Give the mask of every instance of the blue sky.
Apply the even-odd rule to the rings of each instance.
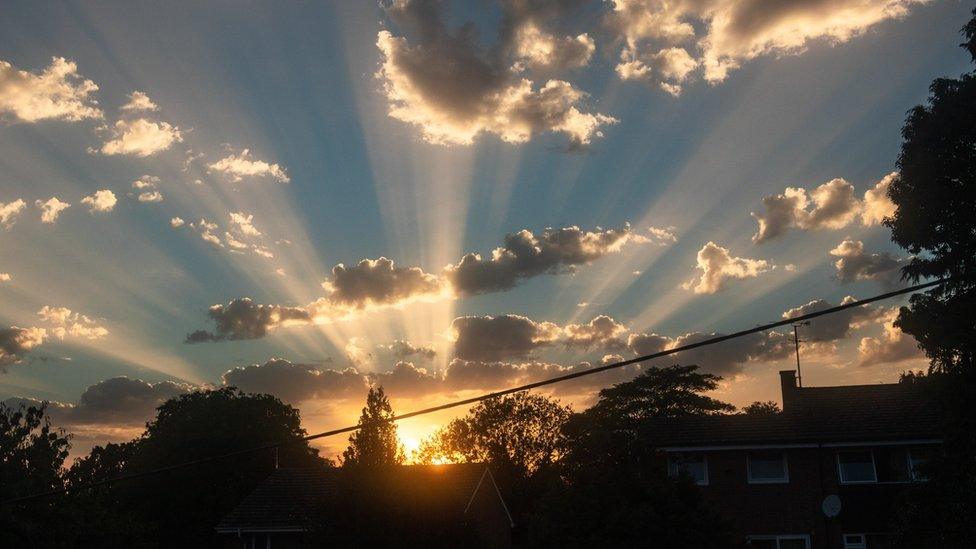
[[[682,334],[722,332],[777,319],[786,311],[814,300],[873,295],[896,283],[885,273],[852,272],[846,284],[831,252],[844,240],[863,243],[858,259],[876,262],[903,257],[881,225],[863,222],[864,194],[895,169],[905,111],[924,100],[931,79],[970,70],[958,33],[972,6],[954,1],[799,2],[791,13],[769,13],[780,28],[750,26],[748,11],[762,4],[717,0],[713,11],[677,13],[691,28],[681,41],[612,18],[624,3],[587,2],[540,17],[486,2],[449,2],[437,11],[449,37],[470,19],[480,59],[502,96],[526,78],[532,92],[511,101],[533,101],[548,80],[566,83],[550,117],[515,119],[519,108],[451,96],[448,90],[476,90],[482,73],[472,66],[465,81],[435,67],[461,46],[442,49],[414,16],[420,2],[260,3],[216,2],[195,6],[142,2],[64,3],[8,2],[0,22],[0,164],[0,208],[24,200],[0,233],[0,327],[43,328],[42,341],[6,355],[0,396],[58,400],[95,443],[124,435],[147,418],[111,409],[81,420],[82,393],[109,378],[127,376],[145,402],[197,386],[223,383],[224,372],[280,357],[292,363],[279,374],[321,377],[324,370],[385,373],[402,359],[425,390],[405,382],[394,403],[402,408],[442,400],[531,374],[530,363],[567,368],[608,355],[633,356],[640,334],[678,339]],[[437,291],[341,303],[342,313],[272,325],[262,338],[221,332],[208,318],[208,307],[248,296],[259,304],[309,310],[312,303],[341,291],[322,287],[334,266],[385,257],[398,269],[419,268]],[[487,259],[508,233],[577,227],[592,237],[629,224],[624,237],[580,260],[562,258],[540,271],[521,271],[513,288],[464,292],[444,267],[472,251]],[[898,341],[881,309],[840,336],[813,344],[805,377],[812,385],[893,380],[899,371],[925,363],[916,353],[879,352]],[[853,187],[857,203],[823,224],[810,217],[767,242],[753,243],[764,198],[798,187],[809,193],[837,177]],[[530,348],[505,354],[466,355],[465,360],[507,369],[508,377],[491,370],[476,382],[444,387],[445,372],[458,356],[456,316],[522,315],[532,337],[486,325],[478,340],[502,348],[506,337],[530,337]],[[776,370],[790,366],[790,356],[748,354],[710,366],[728,380],[720,395],[737,404],[777,397]],[[361,394],[322,391],[292,394],[311,427],[351,422]],[[540,68],[516,48],[545,45],[538,35],[594,45],[586,59]],[[695,257],[710,241],[746,274],[717,274],[718,287],[697,292],[682,285],[703,274]],[[37,101],[51,98],[51,82],[37,80],[54,58],[70,61],[68,97],[45,114]],[[584,326],[600,314],[619,324],[611,339],[572,344],[572,325]],[[126,149],[121,132],[138,120],[149,122],[155,139]],[[567,105],[585,115],[612,117],[587,130],[567,130]],[[268,369],[247,387],[274,392],[290,382]],[[44,224],[37,202],[55,198],[71,206]],[[718,20],[728,12],[747,21],[737,33],[720,34]],[[82,198],[110,190],[116,203],[98,212]],[[187,333],[207,329],[222,341],[185,344]],[[377,45],[386,32],[400,55],[414,55],[412,66]],[[582,404],[598,387],[593,385],[559,396]],[[709,74],[709,55],[731,66],[722,79]],[[520,38],[508,44],[499,29],[509,15]],[[648,69],[624,77],[622,53]],[[386,349],[398,339],[429,352]],[[232,221],[231,212],[251,217],[252,231]],[[437,421],[409,426],[419,438]],[[157,108],[131,103],[137,90]],[[132,395],[108,393],[107,407]],[[668,14],[649,10],[652,27]],[[372,278],[357,289],[381,292]],[[678,48],[690,57],[660,57]],[[562,46],[539,60],[553,63]],[[467,143],[457,132],[477,128]],[[89,79],[98,90],[79,91]]]

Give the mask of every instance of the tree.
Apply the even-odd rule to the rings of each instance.
[[[730,547],[729,530],[716,514],[705,506],[697,489],[688,479],[674,479],[666,477],[666,468],[656,453],[644,427],[657,418],[696,415],[713,415],[735,411],[733,406],[702,394],[716,388],[721,377],[697,372],[697,366],[676,366],[665,368],[650,368],[633,380],[601,391],[599,400],[592,408],[573,416],[565,425],[569,451],[559,465],[559,476],[553,479],[547,493],[536,506],[536,512],[530,524],[529,541],[537,546],[644,546],[651,540],[663,547]]]
[[[526,478],[542,467],[552,464],[565,453],[565,437],[560,429],[572,413],[570,408],[562,405],[556,400],[540,395],[520,392],[482,401],[463,417],[455,419],[424,441],[418,453],[418,461],[429,464],[441,461],[458,462],[484,462],[492,464],[494,469],[507,471],[519,478]]]
[[[946,414],[944,449],[931,468],[932,480],[909,488],[899,507],[894,523],[910,547],[976,546],[976,527],[970,518],[976,513],[976,412],[971,401],[976,388],[976,315],[976,216],[972,215],[976,206],[976,70],[954,79],[940,78],[932,82],[928,102],[909,111],[903,130],[902,150],[898,160],[899,176],[890,184],[889,195],[897,209],[884,223],[892,229],[892,239],[914,255],[903,271],[903,277],[916,281],[925,278],[947,278],[942,284],[925,293],[912,296],[908,307],[901,307],[895,325],[915,338],[930,360],[929,376],[909,372],[901,382],[927,386],[941,396]],[[961,31],[967,40],[962,44],[976,63],[976,9],[973,17]]]
[[[0,403],[0,497],[4,500],[63,488],[61,469],[70,449],[70,436],[60,429],[52,429],[46,411],[46,403],[39,406],[20,406],[15,409]],[[58,533],[47,526],[61,518],[63,509],[61,497],[56,497],[42,504],[9,505],[0,516],[0,538],[9,540],[16,545],[54,545]]]
[[[298,410],[269,395],[246,394],[232,387],[215,390],[191,392],[165,402],[140,437],[129,443],[95,448],[89,456],[76,462],[68,474],[69,483],[75,487],[122,475],[129,475],[254,447],[279,444],[278,459],[283,466],[321,467],[326,464],[305,441]],[[274,451],[268,450],[229,458],[120,482],[75,494],[72,505],[79,514],[79,521],[91,520],[95,524],[81,530],[74,544],[84,546],[110,545],[121,540],[127,545],[195,546],[216,544],[213,527],[274,469]]]
[[[756,401],[742,408],[742,412],[748,415],[774,415],[781,412],[779,405],[773,401]]]
[[[355,466],[370,467],[402,464],[405,458],[403,448],[397,435],[397,428],[392,419],[394,415],[392,408],[381,386],[370,388],[358,423],[359,427],[349,438],[349,445],[343,453],[343,466]]]
[[[976,293],[976,189],[976,73],[967,73],[957,79],[939,78],[932,82],[927,105],[919,105],[909,111],[902,133],[904,139],[898,162],[899,174],[890,185],[889,196],[898,209],[883,222],[892,230],[892,240],[914,255],[901,273],[910,280],[950,277],[946,282],[925,293],[912,296],[909,307],[902,307],[895,325],[917,339],[929,358],[933,369],[944,371],[972,368],[976,351]],[[976,17],[962,31],[968,40],[963,44],[976,62]]]

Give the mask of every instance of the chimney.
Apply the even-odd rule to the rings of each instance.
[[[785,370],[779,372],[781,380],[782,402],[782,407],[784,412],[792,410],[797,402],[798,394],[798,389],[796,381],[796,370]]]

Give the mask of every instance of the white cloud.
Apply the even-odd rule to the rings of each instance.
[[[10,274],[6,272],[0,272],[0,282],[7,282],[11,280],[12,278]]]
[[[170,224],[172,228],[179,228],[183,226],[184,226],[185,222],[182,218],[178,217],[174,217],[170,219]]]
[[[554,72],[583,67],[588,64],[595,50],[595,42],[588,34],[584,33],[577,36],[556,37],[533,24],[525,24],[517,33],[515,40],[516,57],[534,71],[549,72]]]
[[[157,111],[159,108],[149,97],[146,93],[139,91],[133,91],[129,96],[129,101],[120,108],[124,112],[153,111]]]
[[[244,149],[240,154],[231,154],[209,165],[209,169],[224,175],[234,182],[238,182],[247,177],[267,177],[283,183],[288,183],[290,179],[285,169],[276,163],[271,163],[261,160],[253,160],[248,149]]]
[[[53,334],[59,339],[64,339],[68,336],[92,340],[104,338],[109,334],[108,330],[102,326],[95,320],[65,307],[54,307],[46,305],[37,313],[43,321],[51,325]]]
[[[697,294],[712,294],[722,290],[729,279],[742,279],[756,277],[774,268],[772,264],[765,260],[734,257],[730,254],[729,250],[710,241],[701,248],[697,254],[697,263],[696,268],[701,271],[700,277],[694,277],[683,285],[685,289],[692,290]]]
[[[164,199],[163,195],[157,190],[151,190],[147,191],[144,191],[138,194],[137,200],[142,203],[155,203],[162,202]]]
[[[48,119],[56,119],[73,121],[102,118],[102,114],[92,96],[99,88],[95,83],[79,76],[76,63],[60,57],[53,57],[50,65],[38,74],[16,69],[8,62],[0,60],[0,114],[7,113],[24,122],[36,122]]]
[[[884,177],[872,188],[866,191],[864,196],[863,207],[861,213],[862,223],[867,226],[880,224],[884,218],[893,216],[896,210],[896,206],[888,196],[888,190],[892,181],[899,176],[897,172],[892,172]]]
[[[157,122],[142,118],[131,120],[118,120],[110,131],[111,138],[103,144],[98,151],[105,155],[131,155],[141,157],[147,157],[170,148],[173,144],[182,142],[183,138],[180,129],[166,122]]]
[[[895,206],[887,196],[888,187],[897,173],[890,173],[865,192],[863,200],[857,199],[853,185],[842,178],[836,178],[825,183],[808,192],[802,188],[787,187],[781,194],[765,196],[762,200],[765,211],[751,213],[760,226],[753,238],[753,242],[759,244],[782,235],[791,228],[807,230],[846,228],[859,218],[864,226],[878,225],[883,218],[894,214]]]
[[[253,226],[253,215],[247,215],[242,212],[232,212],[229,214],[231,225],[241,234],[247,236],[260,236],[263,234]]]
[[[105,189],[101,189],[90,195],[83,198],[80,203],[88,205],[91,213],[100,212],[108,212],[112,211],[117,203],[117,199],[115,195],[111,190]]]
[[[41,210],[41,222],[48,224],[54,224],[62,211],[70,207],[69,203],[61,201],[56,197],[52,197],[46,201],[39,200],[35,201],[35,205]]]
[[[12,326],[8,328],[0,328],[0,372],[5,372],[4,366],[21,362],[25,354],[44,342],[47,336],[47,331],[43,328],[33,327],[23,328]]]
[[[7,203],[0,202],[0,226],[7,230],[14,225],[19,216],[26,207],[26,203],[23,199],[18,199]]]
[[[612,8],[607,17],[607,23],[623,44],[621,59],[617,69],[622,78],[642,78],[661,83],[665,89],[678,84],[688,77],[668,79],[666,74],[655,74],[648,61],[669,48],[680,48],[689,60],[702,67],[704,79],[713,84],[723,81],[729,73],[745,62],[764,55],[779,56],[794,55],[804,52],[813,42],[825,42],[832,45],[843,43],[866,32],[880,22],[905,16],[913,5],[927,2],[927,0],[799,0],[773,3],[756,0],[611,0]]]

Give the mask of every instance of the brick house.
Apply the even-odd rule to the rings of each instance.
[[[425,546],[510,547],[513,522],[492,474],[486,464],[407,465],[364,471],[361,476],[339,468],[305,469],[277,468],[216,526],[216,532],[222,536],[224,548],[256,549],[315,547],[350,543],[333,539],[336,530],[393,529],[406,526],[411,533],[421,535]],[[363,502],[358,509],[369,516],[357,516],[355,500]],[[385,504],[390,504],[396,513],[383,514]],[[375,514],[369,507],[376,504],[381,510]]]
[[[910,384],[887,384],[831,387],[798,387],[794,370],[781,372],[783,412],[778,414],[683,417],[656,421],[650,427],[654,446],[665,456],[670,475],[688,474],[700,486],[704,498],[732,524],[738,541],[749,547],[768,549],[867,549],[900,547],[891,532],[891,505],[906,486],[926,479],[926,462],[941,449],[942,437],[940,406],[925,388]]]

